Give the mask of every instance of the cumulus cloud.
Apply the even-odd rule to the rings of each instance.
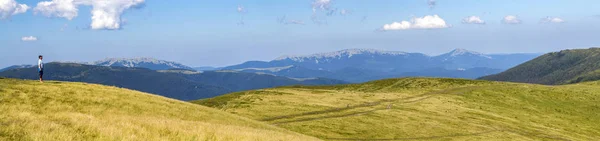
[[[540,23],[563,23],[566,21],[562,19],[557,17],[544,17],[546,18],[542,18],[540,21]]]
[[[0,0],[0,19],[5,19],[17,14],[25,13],[30,7],[25,4],[20,4],[18,3],[14,0]]]
[[[413,18],[409,21],[394,22],[390,24],[386,24],[380,29],[384,31],[398,30],[419,29],[435,29],[446,28],[450,27],[446,22],[445,20],[441,18],[437,15],[427,15],[429,16],[419,17]]]
[[[39,13],[48,17],[56,17],[65,18],[71,20],[78,16],[78,7],[82,5],[85,6],[92,6],[92,18],[91,16],[92,22],[90,26],[93,29],[120,29],[124,22],[121,16],[125,10],[139,6],[143,6],[144,0],[53,0],[51,1],[43,1],[38,3],[34,10],[36,14]]]
[[[502,21],[503,23],[508,24],[521,24],[522,22],[517,16],[511,15],[507,15],[509,16],[505,16]]]
[[[25,36],[27,37],[22,37],[21,40],[24,41],[37,41],[38,40],[37,37],[31,36]]]
[[[462,21],[463,24],[486,24],[486,22],[479,17],[477,16],[471,16],[464,18]]]

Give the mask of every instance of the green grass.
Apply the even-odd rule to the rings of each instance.
[[[575,83],[600,80],[600,63],[597,61],[600,60],[600,48],[590,48],[588,49],[575,49],[563,50],[559,52],[554,52],[545,54],[501,73],[480,78],[486,80],[503,81],[542,84],[551,85],[573,84]]]
[[[328,140],[596,140],[600,139],[600,82],[593,82],[558,86],[554,86],[454,79],[430,78],[404,78],[402,79],[392,79],[356,84],[332,86],[320,86],[308,87],[304,86],[284,87],[235,93],[193,102],[268,123],[294,131]]]
[[[131,90],[92,84],[49,81],[42,84],[35,81],[28,81],[0,78],[0,140],[140,140],[144,141],[157,140],[303,140],[318,140],[318,139],[286,130],[281,128],[206,107]]]

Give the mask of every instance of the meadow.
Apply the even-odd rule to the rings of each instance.
[[[328,86],[295,86],[239,92],[208,99],[198,100],[193,102],[274,125],[294,131],[326,140],[600,140],[600,81],[558,86],[456,79],[434,78],[402,78],[376,81],[359,84]]]
[[[166,98],[154,95],[126,89],[95,84],[49,81],[43,84],[36,81],[30,81],[0,78],[0,140],[68,140],[141,140],[145,141],[154,140],[302,140],[319,140],[319,139],[293,132],[277,127],[214,109],[190,103]]]

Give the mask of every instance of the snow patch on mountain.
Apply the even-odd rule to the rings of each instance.
[[[452,57],[468,55],[480,56],[485,58],[492,59],[492,57],[484,54],[482,53],[477,52],[464,49],[459,48],[454,50],[449,53],[448,53],[450,57]]]
[[[36,65],[29,65],[23,64],[25,65],[15,65],[4,68],[2,68],[1,67],[0,72],[9,70],[14,69],[18,69],[27,68],[36,67]]]
[[[393,56],[402,55],[406,55],[409,53],[398,51],[385,51],[373,49],[348,49],[344,50],[333,52],[315,54],[303,56],[283,56],[275,59],[275,61],[284,60],[285,60],[289,59],[294,61],[301,62],[308,60],[318,59],[324,59],[327,61],[330,59],[350,58],[355,55],[365,54],[380,55],[389,55]],[[315,60],[315,63],[319,63],[319,61]]]
[[[163,65],[171,68],[180,69],[192,69],[192,68],[179,63],[151,58],[140,57],[138,58],[109,58],[102,60],[97,61],[88,63],[86,63],[91,65],[106,66],[114,66],[133,67],[142,67],[139,65],[144,64]]]
[[[303,81],[316,80],[320,78],[313,78],[315,77],[309,78],[297,78],[289,77],[287,78],[293,79],[299,81]]]
[[[291,66],[278,67],[262,68],[251,68],[237,69],[234,71],[240,71],[251,70],[262,71],[277,72],[288,69],[294,67],[293,65],[289,65]]]

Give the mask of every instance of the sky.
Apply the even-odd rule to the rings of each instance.
[[[191,66],[228,66],[252,60],[271,60],[284,55],[302,55],[356,48],[361,48],[425,53],[431,55],[437,55],[459,48],[485,53],[545,53],[566,49],[600,47],[600,1],[594,0],[389,0],[184,0],[0,0],[0,68],[20,64],[36,64],[38,55],[44,55],[45,61],[72,61],[79,62],[100,60],[106,58],[149,57],[178,62]]]

